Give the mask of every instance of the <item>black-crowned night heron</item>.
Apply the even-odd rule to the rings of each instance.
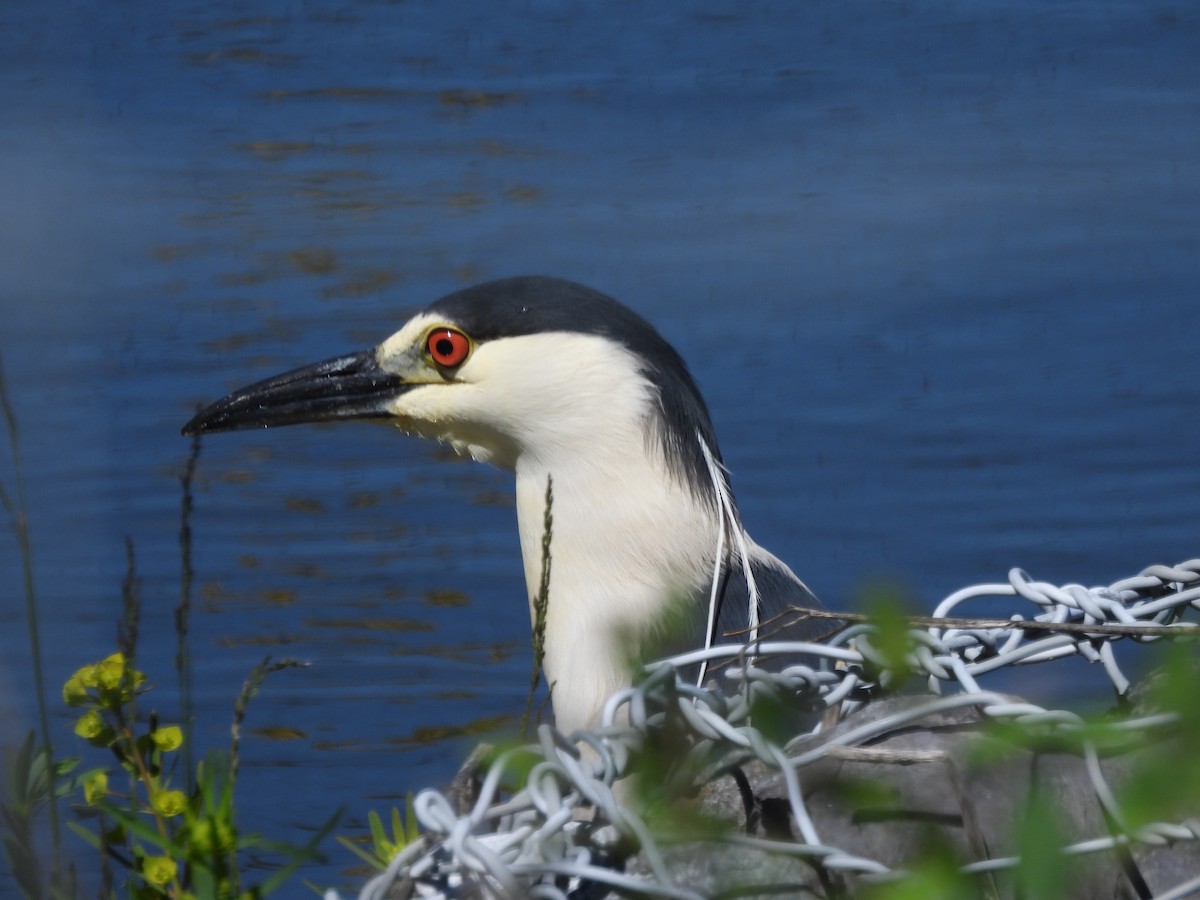
[[[545,277],[519,277],[482,284],[439,299],[375,348],[307,366],[235,391],[196,415],[182,430],[190,434],[342,419],[382,419],[405,431],[447,442],[462,453],[515,472],[517,519],[530,604],[540,589],[547,482],[552,479],[552,545],[544,663],[557,723],[564,732],[596,723],[606,698],[631,681],[631,661],[741,631],[736,640],[790,606],[817,606],[810,592],[785,564],[752,542],[740,523],[705,402],[679,354],[641,317],[609,297],[576,283]]]

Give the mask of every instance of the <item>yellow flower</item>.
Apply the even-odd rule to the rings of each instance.
[[[87,689],[97,687],[95,671],[95,666],[84,666],[77,670],[65,683],[63,689],[63,699],[70,706],[81,705],[87,701]]]
[[[107,773],[103,771],[97,771],[88,776],[83,785],[85,800],[89,805],[94,805],[98,800],[102,799],[107,795],[108,785]]]
[[[152,794],[151,803],[155,810],[164,816],[171,817],[181,814],[186,806],[186,795],[180,790],[162,790]]]
[[[95,666],[96,678],[100,687],[107,690],[113,690],[119,686],[126,670],[126,661],[123,653],[118,651],[112,654]]]
[[[98,711],[94,709],[85,713],[77,722],[74,729],[77,735],[89,741],[96,739],[105,731],[105,725]]]
[[[74,730],[76,734],[88,741],[92,746],[103,747],[108,747],[115,741],[115,735],[112,729],[105,723],[98,710],[92,708],[77,720]]]
[[[169,857],[159,856],[161,857],[148,857],[143,860],[142,873],[147,882],[160,886],[164,886],[175,879],[177,872],[177,864]]]
[[[179,726],[166,726],[159,728],[151,734],[151,738],[158,749],[167,752],[177,749],[182,743],[182,733]]]

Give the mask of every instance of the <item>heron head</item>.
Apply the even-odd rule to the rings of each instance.
[[[182,430],[193,434],[345,419],[371,419],[389,422],[406,431],[448,442],[460,451],[511,470],[525,453],[540,456],[543,462],[585,456],[615,434],[637,429],[685,480],[707,481],[707,473],[695,450],[697,434],[716,447],[705,405],[681,358],[650,324],[615,300],[579,284],[545,277],[520,277],[485,283],[444,297],[418,313],[376,347],[306,366],[237,390],[198,413]]]

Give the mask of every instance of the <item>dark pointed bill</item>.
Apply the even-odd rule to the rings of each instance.
[[[388,416],[387,402],[405,389],[406,384],[401,377],[384,371],[379,365],[373,349],[336,358],[294,370],[239,389],[202,410],[183,427],[182,434],[187,435],[353,418],[379,418]]]

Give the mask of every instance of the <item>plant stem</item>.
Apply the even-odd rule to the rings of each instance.
[[[146,811],[152,816],[165,848],[172,848],[174,841],[167,820],[154,805],[153,799],[159,787],[158,780],[153,774],[138,746],[137,736],[119,704],[110,709],[118,727],[118,733],[124,746],[124,755],[126,760],[133,761],[136,779],[140,781],[146,796]],[[179,897],[183,893],[178,873],[171,879],[171,887],[168,893],[168,897]],[[130,794],[129,803],[131,811],[137,808],[136,790]]]
[[[183,733],[182,753],[186,787],[189,795],[193,792],[195,781],[192,751],[193,712],[192,693],[192,675],[189,646],[187,640],[194,572],[192,565],[192,540],[191,517],[193,509],[192,485],[200,451],[200,438],[197,434],[192,440],[186,465],[181,479],[182,493],[179,541],[181,552],[181,587],[180,602],[175,611],[175,623],[177,638],[175,662],[178,677],[181,726]]]
[[[532,600],[532,629],[533,663],[525,711],[523,715],[521,733],[527,737],[534,696],[538,686],[544,660],[546,620],[549,596],[551,569],[551,549],[553,518],[552,511],[553,501],[552,478],[548,475],[545,500],[544,525],[542,539],[542,562],[538,593]],[[554,685],[548,685],[552,691]]]
[[[12,456],[16,497],[14,502],[0,486],[0,496],[12,519],[22,558],[24,592],[39,721],[49,772],[54,773],[54,758],[45,693],[44,675],[37,609],[31,542],[29,530],[23,473],[19,444],[19,431],[8,393],[2,362],[0,362],[0,408],[8,430]],[[57,804],[57,793],[52,777],[47,799],[54,851],[54,871],[59,871],[61,858],[61,837]]]
[[[269,653],[259,665],[255,666],[244,681],[242,689],[235,703],[234,714],[231,730],[230,759],[230,783],[235,785],[238,772],[241,728],[244,721],[248,704],[255,696],[267,677],[279,671],[292,668],[305,668],[308,664],[292,659],[285,659],[272,663]]]
[[[118,624],[117,642],[118,648],[124,655],[126,672],[130,673],[135,670],[140,614],[140,605],[139,600],[140,580],[137,574],[135,549],[132,538],[125,536],[126,562],[126,574],[122,584],[122,617]]]

